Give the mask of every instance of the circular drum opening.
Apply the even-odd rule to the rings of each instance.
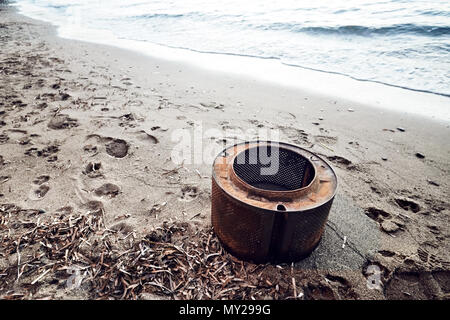
[[[234,160],[233,165],[233,169],[238,177],[245,182],[255,188],[272,191],[289,191],[299,189],[308,186],[314,178],[315,174],[315,169],[311,162],[300,154],[289,149],[267,145],[263,145],[250,148],[238,154]]]

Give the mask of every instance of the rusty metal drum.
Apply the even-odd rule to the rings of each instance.
[[[227,251],[241,259],[257,263],[274,262],[292,262],[301,260],[310,254],[320,242],[337,187],[337,177],[330,165],[320,157],[307,150],[291,144],[269,141],[250,141],[228,147],[217,156],[213,163],[211,221],[216,234]]]

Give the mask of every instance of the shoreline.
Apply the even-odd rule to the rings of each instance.
[[[347,100],[351,103],[355,103],[377,108],[387,112],[394,111],[404,114],[413,114],[426,117],[442,123],[450,124],[450,96],[446,94],[411,88],[405,86],[363,79],[358,79],[353,76],[331,71],[322,70],[286,63],[276,58],[267,58],[225,53],[205,52],[156,44],[144,41],[122,39],[105,30],[97,30],[85,29],[80,25],[57,26],[47,21],[39,20],[45,23],[49,23],[56,31],[57,36],[69,40],[82,41],[122,49],[155,59],[172,63],[187,64],[207,72],[218,72],[232,76],[244,78],[277,86],[288,87],[331,98],[337,98]]]
[[[405,274],[414,273],[421,286],[410,295],[414,298],[441,298],[448,293],[443,281],[449,277],[448,222],[450,185],[446,178],[450,171],[449,124],[414,115],[381,109],[337,98],[221,72],[213,72],[183,63],[160,60],[119,48],[58,38],[54,27],[19,15],[8,9],[2,12],[0,39],[5,48],[0,54],[2,64],[0,102],[3,110],[0,147],[2,178],[0,203],[44,211],[43,220],[59,216],[63,208],[71,214],[101,209],[107,229],[116,230],[120,238],[134,239],[152,232],[164,222],[189,224],[193,229],[209,227],[211,168],[209,163],[185,163],[177,166],[171,158],[174,145],[172,134],[180,128],[192,133],[200,124],[204,130],[217,128],[224,136],[202,136],[203,145],[220,147],[242,139],[227,135],[233,131],[262,130],[281,132],[280,140],[299,145],[321,155],[330,162],[339,178],[339,197],[344,199],[333,207],[350,211],[362,219],[352,234],[351,224],[336,227],[339,235],[346,236],[356,251],[340,251],[327,247],[336,257],[342,268],[329,267],[316,259],[312,273],[298,264],[299,284],[327,287],[336,299],[366,298],[371,299],[409,298],[401,293],[412,284]],[[37,295],[63,299],[70,297],[92,297],[88,288],[75,293],[52,286],[50,273],[38,291]],[[370,261],[386,270],[383,290],[369,290],[365,285],[365,267]],[[380,240],[373,254],[365,251],[368,240],[359,239],[357,229],[373,234]],[[17,273],[17,257],[14,253],[9,257],[0,257],[0,269],[11,267]],[[329,274],[344,278],[349,288],[343,296],[337,293],[342,284],[326,281]],[[343,258],[357,251],[363,252],[361,264],[353,265]],[[19,284],[15,290],[23,293],[25,287]],[[8,293],[0,288],[0,296]],[[423,273],[432,275],[424,280]],[[38,276],[32,273],[30,282]],[[271,269],[266,273],[277,274]]]

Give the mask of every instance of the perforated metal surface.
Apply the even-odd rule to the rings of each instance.
[[[268,167],[267,162],[262,163],[258,157],[252,158],[252,148],[259,148],[264,145],[271,146],[272,142],[249,142],[229,147],[216,158],[213,168],[212,189],[212,224],[217,235],[226,249],[239,258],[260,263],[264,262],[297,261],[310,254],[320,241],[337,186],[336,176],[330,166],[320,158],[308,151],[289,144],[281,144],[265,155],[270,155],[274,152],[279,154],[279,169],[271,174],[261,174],[261,169]]]
[[[280,191],[295,190],[303,187],[309,184],[313,177],[311,173],[314,169],[310,162],[301,155],[290,150],[276,147],[272,148],[259,147],[255,147],[246,150],[237,155],[233,163],[233,168],[237,176],[247,183],[256,188],[267,190]],[[278,159],[277,163],[270,167],[266,165],[271,159]]]
[[[233,254],[241,258],[250,257],[255,261],[263,261],[269,253],[270,238],[274,217],[271,215],[265,215],[259,210],[250,210],[246,205],[231,198],[224,194],[224,193],[213,180],[212,187],[212,223],[216,233],[226,248]]]

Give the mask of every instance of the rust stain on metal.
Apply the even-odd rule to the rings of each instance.
[[[336,176],[332,168],[321,158],[307,150],[290,144],[266,141],[240,143],[226,149],[214,160],[212,179],[212,210],[211,214],[212,224],[217,235],[227,250],[242,259],[257,262],[297,261],[310,254],[320,241],[337,186]],[[265,165],[261,159],[260,152],[270,150],[278,157],[278,169],[271,174],[261,174]]]

